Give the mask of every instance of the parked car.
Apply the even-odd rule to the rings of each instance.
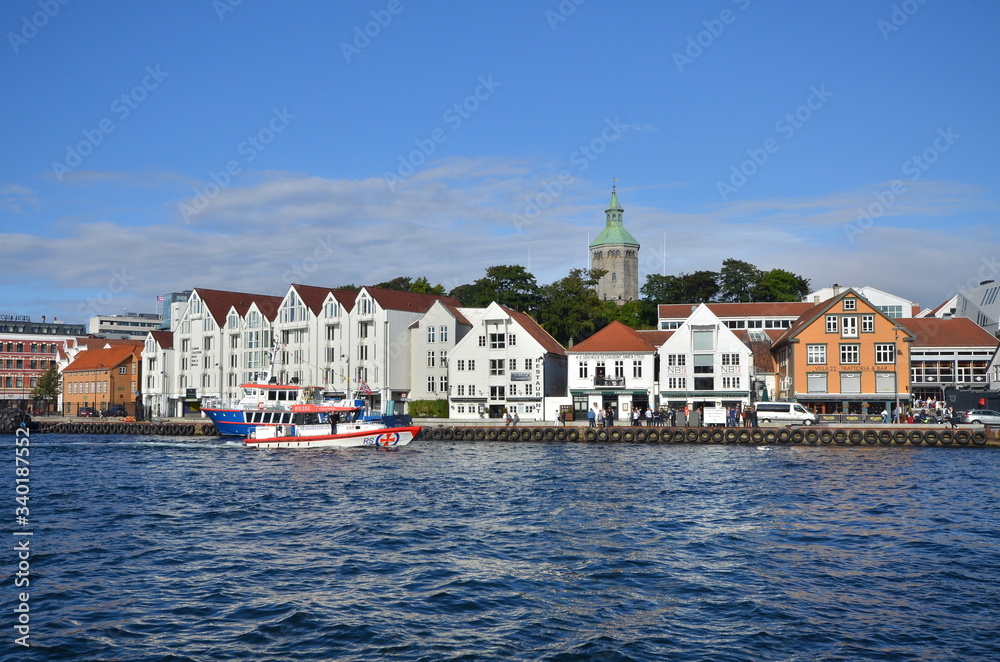
[[[92,407],[82,407],[78,409],[77,417],[94,417],[98,415],[96,409]]]
[[[120,417],[125,417],[129,415],[123,405],[115,405],[107,409],[102,411],[101,414],[102,417],[111,417],[115,418]]]
[[[1000,425],[1000,412],[994,410],[982,409],[976,409],[960,413],[958,421],[962,423],[966,423],[992,425]]]

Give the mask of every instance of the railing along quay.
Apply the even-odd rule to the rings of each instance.
[[[752,428],[738,427],[655,427],[623,426],[598,429],[578,426],[467,426],[423,425],[419,438],[433,440],[478,441],[530,441],[655,443],[752,445],[773,444],[785,445],[902,446],[1000,447],[996,432],[983,428],[948,428],[921,426],[849,427],[829,427],[801,426]]]

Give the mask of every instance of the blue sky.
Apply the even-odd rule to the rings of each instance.
[[[997,120],[1000,4],[981,0],[846,0],[836,3],[768,3],[752,0],[677,3],[582,0],[458,4],[408,0],[341,3],[210,0],[166,2],[11,0],[0,5],[3,148],[0,152],[0,239],[7,264],[0,279],[0,313],[83,321],[93,314],[156,310],[156,294],[198,287],[282,294],[291,281],[316,285],[369,284],[407,274],[451,287],[477,279],[493,264],[523,264],[544,284],[587,264],[587,242],[600,231],[614,177],[628,230],[641,242],[640,275],[718,270],[727,257],[801,274],[817,289],[831,284],[873,286],[933,307],[969,284],[997,276],[1000,128]]]

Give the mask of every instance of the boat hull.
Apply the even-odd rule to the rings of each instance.
[[[287,436],[263,439],[245,438],[244,442],[246,446],[256,448],[287,449],[330,448],[345,448],[371,446],[376,447],[393,447],[406,445],[415,438],[420,431],[420,427],[397,427],[335,434],[302,436]]]

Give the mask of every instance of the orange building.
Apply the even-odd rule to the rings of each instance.
[[[777,365],[777,399],[802,402],[818,413],[877,413],[894,408],[897,400],[903,408],[910,403],[910,344],[916,339],[912,333],[876,308],[851,288],[838,295],[812,307],[775,341],[773,349]]]
[[[117,346],[99,349],[89,349],[78,353],[75,359],[62,371],[63,414],[74,416],[84,407],[91,407],[98,413],[113,406],[124,406],[129,415],[136,415],[135,405],[141,381],[140,377],[142,345],[136,346]]]

